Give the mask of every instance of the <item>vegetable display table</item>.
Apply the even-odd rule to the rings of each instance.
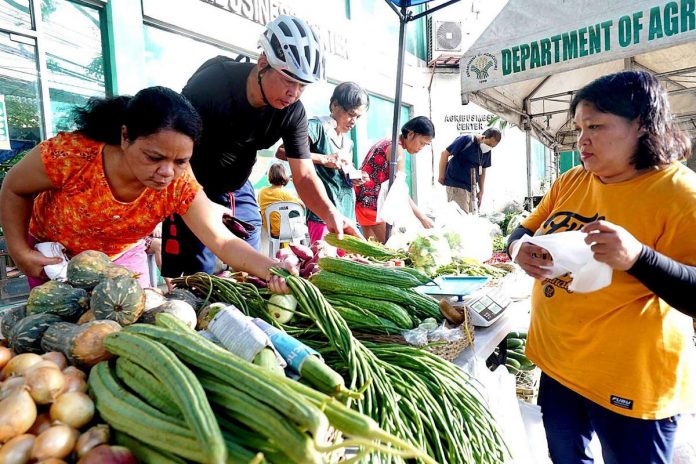
[[[454,360],[455,364],[466,369],[475,358],[486,359],[493,353],[495,349],[505,338],[507,334],[513,331],[526,331],[529,325],[530,299],[526,298],[512,303],[510,305],[499,319],[489,327],[475,327],[474,346],[467,346]]]

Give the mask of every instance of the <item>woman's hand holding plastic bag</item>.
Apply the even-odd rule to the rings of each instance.
[[[397,221],[401,222],[404,220],[404,216],[409,214],[414,216],[413,220],[417,221],[410,208],[408,186],[406,182],[406,174],[398,171],[390,189],[388,181],[382,183],[378,200],[376,222],[384,222],[394,225]]]

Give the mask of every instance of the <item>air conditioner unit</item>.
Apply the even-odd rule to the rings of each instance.
[[[436,52],[461,52],[462,38],[462,29],[461,22],[449,21],[443,21],[433,20],[431,23],[432,30],[431,41],[432,50]]]
[[[462,50],[462,23],[453,21],[444,21],[433,19],[429,19],[427,32],[428,38],[428,63],[432,62],[442,56],[449,57],[458,57]],[[458,64],[458,58],[455,63]]]

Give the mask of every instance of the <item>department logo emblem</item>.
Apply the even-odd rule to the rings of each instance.
[[[471,78],[473,77],[481,83],[486,82],[490,76],[491,72],[498,70],[498,61],[491,53],[479,53],[471,58],[467,64],[466,71],[467,77]]]

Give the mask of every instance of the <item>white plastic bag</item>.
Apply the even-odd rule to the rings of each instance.
[[[61,243],[55,242],[44,242],[35,244],[35,249],[47,257],[58,257],[62,259],[62,262],[58,264],[48,265],[44,266],[44,270],[47,276],[50,280],[65,281],[67,280],[67,270],[68,260],[65,254],[65,248]]]
[[[612,280],[612,268],[606,264],[595,260],[590,246],[584,241],[587,234],[579,231],[570,231],[553,234],[538,236],[524,236],[517,242],[511,251],[511,256],[514,262],[522,244],[528,242],[543,248],[549,252],[553,261],[553,265],[551,278],[558,277],[571,272],[573,279],[568,289],[575,292],[585,293],[599,290],[610,285]]]
[[[439,207],[435,214],[435,223],[442,231],[450,246],[452,258],[471,258],[482,262],[492,258],[493,248],[492,232],[498,227],[485,218],[464,213],[455,202],[449,202]]]
[[[523,402],[518,400],[518,404],[525,429],[529,451],[534,463],[539,464],[551,464],[542,416],[541,410],[539,406]]]
[[[692,414],[682,414],[679,420],[675,440],[675,445],[672,464],[696,464],[696,416]]]
[[[475,357],[473,361],[467,365],[468,369],[464,369],[482,385],[478,388],[492,415],[506,444],[511,455],[506,457],[504,463],[525,464],[535,464],[528,446],[528,439],[516,395],[515,376],[509,373],[504,366],[500,366],[492,373],[487,367],[484,359]]]
[[[410,243],[415,239],[420,229],[403,227],[393,228],[391,234],[389,238],[385,244],[386,247],[396,250],[404,250],[408,248]]]
[[[385,222],[392,225],[410,223],[417,220],[414,215],[410,206],[410,198],[405,172],[397,172],[391,187],[389,189],[389,181],[382,183],[378,199],[376,221],[379,222]]]

